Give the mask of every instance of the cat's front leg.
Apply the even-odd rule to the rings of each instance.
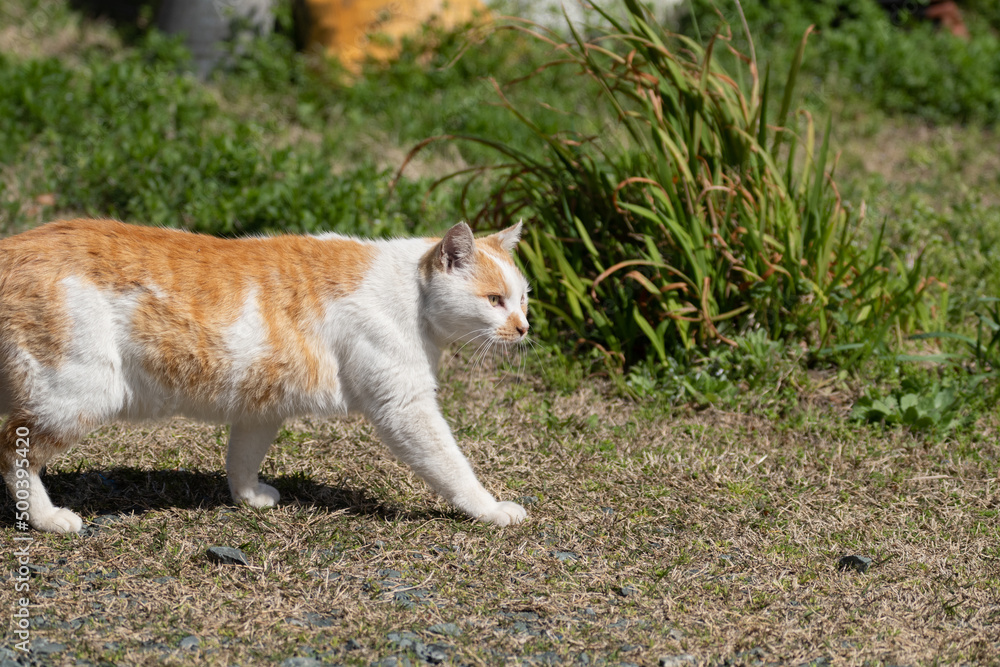
[[[431,396],[384,406],[370,417],[383,441],[399,459],[408,465],[436,491],[457,508],[475,519],[501,526],[518,523],[526,519],[526,511],[518,503],[497,501],[480,483],[467,459],[459,449],[447,423],[441,414],[435,399]]]
[[[280,497],[279,492],[271,486],[259,481],[258,474],[262,462],[279,429],[279,425],[270,425],[233,423],[230,432],[226,464],[229,484],[233,499],[237,503],[245,503],[255,508],[271,507],[276,505]]]

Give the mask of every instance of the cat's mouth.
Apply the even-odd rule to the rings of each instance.
[[[500,343],[507,346],[513,346],[523,342],[527,339],[527,332],[521,333],[511,335],[509,334],[499,333],[495,336],[495,340]]]

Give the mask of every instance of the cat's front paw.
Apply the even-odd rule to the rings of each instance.
[[[248,489],[238,492],[234,492],[234,500],[238,503],[244,503],[255,508],[264,508],[276,506],[280,498],[280,493],[272,486],[262,483],[258,483],[256,487],[252,489]]]
[[[525,509],[519,504],[512,502],[497,502],[493,508],[487,512],[477,517],[479,520],[499,526],[505,526],[519,523],[525,520],[527,513]]]
[[[36,515],[32,515],[30,519],[31,526],[39,531],[59,533],[76,533],[82,530],[83,524],[82,519],[76,514],[70,510],[65,508],[54,508],[51,512],[42,516]]]

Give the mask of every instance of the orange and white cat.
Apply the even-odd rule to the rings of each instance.
[[[52,504],[39,476],[45,463],[100,425],[114,420],[135,421],[180,415],[231,424],[226,467],[233,499],[257,507],[275,506],[280,494],[257,478],[260,465],[282,422],[292,416],[364,413],[391,451],[453,505],[474,518],[502,526],[525,519],[521,505],[498,501],[480,484],[454,439],[436,401],[436,367],[442,347],[454,341],[513,346],[527,335],[527,282],[510,257],[522,225],[477,240],[464,222],[452,227],[442,239],[360,240],[332,234],[227,240],[173,230],[129,225],[109,220],[57,221],[0,241],[0,413],[9,415],[0,432],[0,473],[34,529],[58,532],[79,532],[83,523],[76,513]]]

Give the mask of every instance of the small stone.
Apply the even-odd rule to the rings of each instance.
[[[199,638],[193,635],[189,635],[180,640],[178,647],[183,650],[196,650],[200,646],[200,642]]]
[[[383,569],[379,570],[378,574],[381,578],[390,580],[393,579],[401,579],[401,572],[397,570],[393,569]]]
[[[538,503],[539,501],[538,497],[531,495],[525,495],[518,498],[518,502],[522,505],[527,506],[533,505]]]
[[[307,612],[304,616],[305,622],[310,626],[318,628],[332,627],[334,625],[334,621],[331,617],[325,616],[315,612]]]
[[[100,526],[106,526],[123,521],[121,515],[112,514],[106,514],[95,517],[91,523]]]
[[[866,573],[872,563],[872,559],[864,556],[850,555],[841,558],[838,564],[838,569],[845,571],[851,569],[855,570],[860,573]]]
[[[171,651],[172,648],[162,643],[151,640],[147,640],[140,644],[140,650],[147,652],[153,652],[155,651],[165,653]],[[120,617],[115,617],[115,620],[121,618],[121,622],[124,622],[124,618]]]
[[[448,651],[451,647],[444,644],[436,644],[426,645],[420,644],[415,647],[415,651],[421,659],[432,664],[439,664],[445,661],[448,657]]]
[[[217,563],[224,564],[242,565],[249,566],[249,559],[246,554],[238,548],[213,546],[207,550],[207,554],[210,560]]]
[[[411,662],[406,656],[390,656],[373,663],[373,667],[411,667]]]
[[[462,631],[455,623],[439,623],[431,626],[427,628],[428,632],[435,634],[448,636],[457,637],[462,635]]]
[[[48,655],[62,652],[66,649],[66,645],[42,639],[36,639],[31,642],[30,649],[32,654],[39,654]]]
[[[344,650],[348,651],[359,650],[362,648],[362,645],[354,639],[352,638],[347,640],[344,645]]]
[[[662,656],[659,660],[659,667],[684,667],[687,665],[694,664],[698,661],[695,657],[689,654],[676,654],[678,655]]]
[[[413,648],[419,644],[423,645],[420,641],[420,637],[414,633],[407,631],[397,632],[388,633],[387,639],[399,649],[403,650]]]
[[[171,581],[176,581],[176,577],[165,576],[163,577],[159,577],[152,579],[153,582],[159,584],[165,584]]]
[[[684,632],[677,628],[671,628],[668,634],[671,639],[678,642],[685,637]]]
[[[579,560],[579,556],[573,552],[567,551],[552,551],[551,555],[560,561],[565,562],[569,561],[570,562],[574,561]]]
[[[397,592],[393,594],[393,601],[400,607],[404,609],[411,610],[417,608],[417,602],[412,595],[411,592]]]
[[[631,584],[626,584],[616,589],[616,593],[623,597],[627,597],[635,595],[639,593],[639,589],[635,586]]]
[[[321,661],[311,657],[292,657],[281,662],[279,667],[322,667],[323,663]]]
[[[25,566],[29,572],[29,577],[36,577],[40,575],[45,574],[49,572],[49,568],[45,566],[31,563],[27,563]]]

